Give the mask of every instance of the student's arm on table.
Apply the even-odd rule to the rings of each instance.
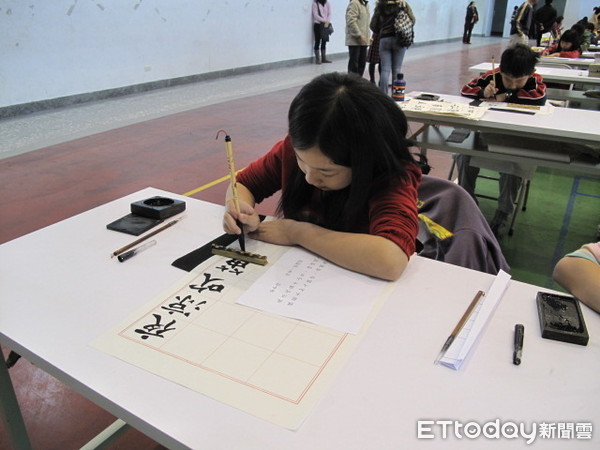
[[[584,258],[574,257],[563,257],[557,264],[554,270],[553,275],[554,279],[562,286],[581,301],[596,311],[600,313],[600,266]]]
[[[298,245],[336,264],[352,271],[387,280],[395,280],[401,275],[408,263],[408,257],[400,247],[390,240],[383,237],[368,234],[340,232],[327,229],[314,224],[288,219],[282,219],[260,222],[258,215],[254,210],[255,200],[251,192],[242,184],[237,183],[238,196],[241,214],[237,213],[232,196],[231,185],[228,189],[226,199],[226,210],[223,220],[223,227],[226,232],[232,234],[240,234],[241,230],[235,222],[238,218],[244,227],[244,232],[249,234],[252,238],[279,245]]]
[[[380,236],[360,233],[349,233],[330,230],[314,224],[287,219],[271,221],[265,221],[259,225],[257,231],[251,233],[251,237],[268,242],[281,245],[298,245],[338,265],[350,270],[364,274],[387,280],[395,280],[402,274],[408,263],[408,258],[404,251],[392,241]]]

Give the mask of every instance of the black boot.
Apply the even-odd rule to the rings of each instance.
[[[322,58],[322,63],[332,63],[332,61],[328,60],[327,61],[326,54],[326,50],[324,49],[321,50]]]
[[[315,59],[315,63],[317,64],[321,64],[321,59],[320,55],[319,50],[314,50]]]

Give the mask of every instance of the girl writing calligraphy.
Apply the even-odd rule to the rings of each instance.
[[[395,102],[366,80],[353,74],[329,73],[316,78],[304,87],[292,102],[288,115],[288,135],[274,146],[269,153],[251,164],[238,175],[237,186],[241,213],[237,213],[229,188],[223,222],[225,232],[236,234],[243,232],[235,222],[238,218],[251,238],[281,245],[298,245],[350,270],[388,280],[398,279],[414,252],[418,226],[416,200],[417,189],[421,174],[408,149],[406,118]],[[281,189],[277,220],[261,222],[253,206]]]

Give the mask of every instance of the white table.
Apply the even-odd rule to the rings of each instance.
[[[433,364],[436,355],[477,289],[487,289],[493,276],[414,256],[396,289],[349,360],[301,428],[293,433],[182,387],[90,347],[88,344],[184,275],[169,263],[219,235],[223,207],[148,188],[0,246],[0,342],[118,417],[169,448],[246,449],[309,449],[488,448],[589,448],[600,443],[600,433],[595,428],[592,441],[580,439],[537,439],[535,446],[527,446],[523,439],[496,439],[488,444],[479,439],[441,438],[440,427],[433,430],[437,438],[417,440],[417,420],[455,420],[466,423],[475,420],[482,424],[495,420],[532,423],[590,423],[600,427],[600,382],[600,315],[583,306],[590,337],[588,347],[541,339],[535,301],[538,287],[518,282],[512,282],[467,367],[459,373]],[[104,229],[107,223],[129,212],[129,203],[158,194],[187,201],[186,219],[156,236],[159,244],[123,264],[109,258],[109,252],[131,241],[131,237]],[[519,366],[512,365],[513,329],[516,322],[525,324],[524,362]]]
[[[590,65],[595,63],[595,59],[593,57],[589,58],[574,58],[556,57],[552,57],[544,56],[540,58],[538,66],[545,64],[566,64],[576,69],[588,69]]]
[[[514,137],[534,138],[554,144],[560,142],[590,146],[597,150],[596,154],[600,157],[600,131],[596,125],[600,119],[600,112],[575,109],[555,108],[551,114],[542,114],[528,115],[516,113],[488,110],[480,120],[472,120],[456,116],[446,116],[408,111],[404,111],[409,121],[429,125],[417,137],[417,143],[423,149],[433,149],[470,155],[483,156],[499,160],[505,160],[559,169],[576,173],[596,176],[600,176],[600,163],[578,159],[568,160],[565,154],[554,152],[527,152],[518,148],[513,153],[482,152],[481,144],[473,133],[462,143],[452,143],[446,141],[453,128],[463,128],[484,133]],[[438,94],[443,101],[462,103],[470,103],[472,99],[462,96]],[[418,95],[420,92],[407,93],[407,100]]]
[[[600,77],[592,77],[588,76],[588,70],[583,70],[562,68],[548,67],[541,65],[536,66],[536,73],[540,74],[546,82],[552,82],[595,87],[600,86]],[[482,74],[492,69],[492,63],[485,62],[469,67],[469,71],[478,74]]]

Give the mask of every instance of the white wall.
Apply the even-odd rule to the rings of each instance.
[[[0,5],[0,107],[32,102],[229,69],[308,57],[312,54],[311,0],[1,0]],[[465,12],[468,1],[450,0],[409,0],[417,18],[416,43],[462,37]],[[344,33],[346,0],[329,0],[332,5],[335,32],[328,48],[329,54],[346,52]],[[474,34],[489,33],[488,5],[494,0],[481,0],[477,3],[482,19],[475,27]],[[372,0],[368,3],[373,11],[376,2]]]
[[[600,0],[568,0],[565,7],[563,25],[567,29],[584,17],[591,19],[594,6],[600,6]]]

